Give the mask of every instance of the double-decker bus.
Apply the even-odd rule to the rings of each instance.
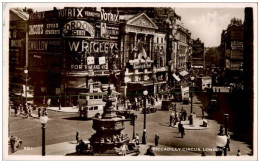
[[[103,98],[107,97],[107,92],[97,92],[93,93],[81,93],[78,95],[78,99],[79,117],[82,118],[91,118],[95,116],[96,114],[101,115],[103,114],[103,109],[106,103],[106,102],[103,101]],[[119,94],[120,93],[116,92],[113,91],[111,95],[111,97],[115,98],[116,101],[114,102],[113,103],[114,107],[116,107],[117,106],[117,98]]]

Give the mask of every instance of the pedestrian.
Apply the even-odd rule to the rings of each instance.
[[[122,154],[122,156],[126,156],[126,143],[124,143],[121,148]]]
[[[151,145],[147,150],[145,154],[145,155],[154,156],[155,156],[155,154]]]
[[[18,115],[19,109],[20,108],[16,106],[14,107],[15,113],[16,118]]]
[[[16,141],[14,136],[11,136],[10,141],[11,151],[13,154],[16,150],[15,143]]]
[[[203,151],[201,156],[206,156],[204,151]]]
[[[183,139],[185,134],[185,130],[182,124],[181,129],[181,136]]]
[[[50,97],[47,101],[47,104],[49,108],[51,104],[51,99]]]
[[[170,117],[170,125],[168,126],[172,126],[172,122],[173,118],[171,114]]]
[[[238,156],[242,155],[241,154],[240,150],[238,150],[237,155]]]
[[[38,109],[38,118],[40,118],[42,109],[41,108],[40,106]]]
[[[226,147],[228,150],[229,152],[230,150],[230,139],[231,141],[230,136],[228,132],[227,137],[227,142]]]
[[[28,106],[28,114],[31,118],[32,116],[32,108],[30,104]]]
[[[181,129],[183,125],[182,126],[181,122],[179,122],[178,127],[179,133],[181,133]]]
[[[186,121],[187,115],[187,113],[185,109],[183,113],[184,121]]]
[[[77,129],[76,133],[76,137],[77,145],[79,142],[79,137],[80,139],[79,130]]]
[[[23,111],[23,107],[21,103],[19,106],[19,110],[21,114]]]
[[[139,145],[139,134],[137,132],[135,138],[136,141],[136,145]]]
[[[155,135],[155,146],[158,146],[159,138],[159,136],[157,132]]]
[[[25,118],[28,118],[28,107],[26,102],[24,109],[24,112]]]
[[[204,118],[204,108],[202,108],[202,121]]]

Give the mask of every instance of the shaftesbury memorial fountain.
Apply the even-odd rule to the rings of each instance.
[[[93,118],[93,124],[92,128],[97,132],[90,137],[90,143],[93,149],[94,155],[109,154],[115,154],[116,156],[116,149],[122,147],[123,144],[127,144],[129,141],[129,137],[128,139],[127,135],[121,134],[121,131],[125,128],[124,126],[124,122],[128,120],[121,116],[117,115],[113,104],[116,100],[116,98],[112,97],[111,94],[111,89],[109,86],[107,96],[102,100],[106,103],[104,107],[104,111],[102,115],[97,116]]]

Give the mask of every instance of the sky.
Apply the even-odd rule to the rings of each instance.
[[[181,16],[181,20],[183,23],[185,28],[186,28],[191,32],[191,36],[193,39],[197,39],[197,38],[201,39],[204,43],[205,47],[213,47],[218,46],[220,45],[221,37],[222,30],[226,30],[228,25],[229,23],[230,25],[230,20],[235,17],[242,20],[243,23],[244,19],[244,8],[175,8],[176,13]]]
[[[221,35],[222,30],[225,30],[230,22],[231,19],[235,17],[244,21],[244,9],[242,5],[239,9],[237,4],[233,4],[232,4],[225,8],[225,4],[219,4],[215,8],[216,4],[211,4],[207,6],[194,3],[196,4],[188,4],[184,7],[180,6],[177,6],[181,4],[176,4],[171,7],[175,6],[175,10],[177,14],[181,16],[181,20],[183,23],[185,28],[187,28],[191,33],[192,38],[195,39],[200,38],[205,45],[205,47],[214,47],[220,45]],[[78,3],[61,3],[57,5],[50,3],[46,3],[40,7],[38,4],[31,7],[36,11],[41,11],[52,10],[54,5],[55,6],[60,9],[68,6],[72,7],[79,7],[84,4]],[[234,5],[234,8],[230,8]],[[96,4],[91,4],[94,5]]]

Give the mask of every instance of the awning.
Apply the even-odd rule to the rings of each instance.
[[[185,76],[189,74],[188,72],[184,70],[185,71],[180,72],[179,74],[184,77]]]
[[[173,76],[179,83],[180,79],[176,74],[173,74]]]

